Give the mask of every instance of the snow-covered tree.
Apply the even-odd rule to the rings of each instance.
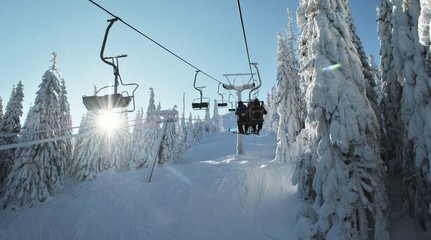
[[[3,104],[1,96],[0,99],[0,122],[3,118]]]
[[[149,105],[146,114],[146,118],[142,127],[142,130],[140,151],[135,153],[140,162],[138,166],[143,167],[151,161],[158,160],[158,154],[157,150],[158,148],[157,144],[161,144],[154,140],[159,138],[160,130],[160,116],[154,114],[154,111],[158,111],[160,107],[160,103],[158,104],[158,108],[156,108],[154,99],[155,95],[153,90],[154,89],[150,88],[150,96]]]
[[[24,96],[23,91],[23,85],[20,80],[17,86],[13,88],[9,101],[6,106],[6,110],[0,123],[0,145],[14,144],[19,142],[18,135],[21,131],[21,119],[23,112],[23,106],[22,104]],[[9,149],[0,151],[0,196],[3,195],[5,188],[7,178],[12,168],[14,160],[16,157],[16,149]]]
[[[70,111],[70,105],[68,101],[65,81],[62,77],[61,82],[60,90],[61,89],[59,100],[60,114],[60,136],[70,136],[73,134],[72,123],[72,117]],[[72,139],[70,138],[63,141],[64,147],[63,147],[65,152],[61,154],[65,157],[67,172],[71,165],[73,152],[73,148]]]
[[[428,48],[421,43],[419,37],[419,25],[418,21],[421,10],[419,0],[406,1],[400,0],[393,0],[389,6],[392,5],[392,27],[393,63],[396,79],[402,83],[402,93],[401,104],[402,120],[404,124],[403,172],[405,192],[407,195],[407,202],[409,213],[417,219],[423,228],[425,228],[425,222],[430,219],[430,215],[423,209],[428,209],[431,203],[431,173],[430,169],[431,161],[431,117],[430,90],[429,80],[431,77],[430,73],[427,69],[428,55]]]
[[[427,49],[426,60],[426,66],[428,73],[431,73],[431,19],[431,5],[430,1],[426,0],[420,0],[420,8],[421,10],[418,22],[419,42]]]
[[[274,132],[277,132],[278,128],[279,120],[279,116],[277,110],[276,97],[277,93],[277,89],[274,85],[271,90],[267,95],[267,103],[266,107],[267,113],[264,117],[264,122],[265,128]]]
[[[130,151],[130,140],[131,138],[128,125],[128,116],[127,112],[118,114],[118,125],[112,132],[108,134],[109,140],[108,151],[110,154],[111,163],[114,170],[118,172],[127,170],[129,165],[129,159],[128,155]]]
[[[309,187],[311,182],[312,189],[298,189],[305,202],[299,213],[299,223],[304,224],[303,228],[310,229],[309,236],[319,239],[339,237],[350,239],[389,239],[388,222],[386,214],[388,202],[384,183],[385,177],[385,167],[380,157],[379,140],[379,127],[374,110],[367,94],[368,84],[363,71],[363,62],[351,27],[353,23],[348,18],[350,11],[346,1],[338,0],[321,0],[311,1],[301,0],[297,14],[298,24],[302,29],[300,42],[303,79],[309,83],[306,94],[307,114],[305,125],[308,135],[304,147],[304,154],[300,159],[296,171],[294,180],[302,187]],[[309,171],[310,167],[315,171],[312,176]]]
[[[217,100],[214,100],[214,107],[212,119],[212,124],[214,127],[214,132],[217,133],[222,132],[223,130],[223,120],[219,114],[218,109],[218,104]]]
[[[154,89],[152,88],[148,89],[150,90],[150,97],[148,106],[147,111],[147,115],[148,117],[148,113],[157,110],[155,103],[155,99],[153,98],[155,98]],[[159,106],[158,110],[160,110],[160,104],[159,102]]]
[[[369,65],[371,73],[373,77],[373,82],[375,82],[374,90],[376,94],[377,99],[376,99],[378,107],[379,106],[380,106],[383,96],[383,87],[381,75],[380,70],[375,60],[373,55],[370,55]],[[381,110],[379,107],[380,110],[381,112]]]
[[[188,120],[186,124],[185,131],[184,144],[185,142],[185,149],[189,149],[194,143],[193,132],[194,125],[193,127],[193,117],[191,113],[190,112]]]
[[[61,155],[61,148],[56,140],[43,143],[39,143],[28,146],[24,146],[18,150],[11,173],[9,174],[6,193],[5,196],[4,207],[17,208],[28,206],[32,206],[35,202],[44,202],[49,196],[53,194],[57,188],[61,183],[64,172],[65,164]],[[52,67],[44,73],[33,107],[29,111],[27,120],[24,125],[21,137],[21,142],[27,142],[53,138],[59,136],[60,122],[59,100],[60,90],[60,85],[56,72],[54,56]]]
[[[166,128],[162,140],[159,153],[159,163],[162,163],[173,164],[175,160],[177,160],[179,156],[178,151],[178,123],[179,122],[174,119],[178,119],[178,114],[177,109],[176,111],[177,106],[174,106],[173,110],[177,112],[176,115],[173,120],[167,120],[169,121],[162,123],[167,125],[164,127]]]
[[[378,33],[381,47],[380,52],[380,64],[382,83],[382,99],[380,103],[380,107],[382,110],[382,140],[383,150],[382,155],[385,162],[391,175],[401,174],[402,159],[403,153],[403,148],[399,148],[399,144],[403,142],[404,126],[402,120],[399,116],[401,112],[402,83],[399,80],[395,71],[394,60],[393,27],[393,3],[389,0],[381,1],[381,2],[378,8]]]
[[[73,163],[70,171],[72,176],[74,176],[78,181],[91,180],[97,177],[97,174],[101,171],[99,166],[101,158],[102,137],[97,128],[96,122],[98,121],[98,117],[97,110],[90,110],[92,111],[87,111],[86,116],[82,118],[78,132],[79,136],[76,141],[73,158]]]
[[[201,141],[201,140],[205,135],[205,129],[206,127],[204,121],[201,120],[199,115],[198,114],[196,121],[194,121],[193,125],[192,134],[193,138],[192,136],[193,141],[194,139],[193,143],[197,143]]]
[[[133,170],[141,168],[143,168],[144,164],[144,160],[142,154],[142,149],[144,145],[144,140],[142,136],[143,136],[144,128],[143,109],[142,109],[137,112],[137,113],[136,117],[134,121],[134,125],[132,133],[131,147],[130,160],[129,168]]]
[[[204,135],[207,135],[214,132],[214,126],[210,116],[209,108],[208,107],[205,111],[205,115],[203,123],[204,123]]]
[[[292,155],[290,150],[300,130],[300,113],[301,105],[299,99],[299,72],[298,67],[299,65],[295,55],[294,43],[295,39],[291,27],[291,14],[288,10],[289,29],[288,27],[286,37],[284,37],[280,34],[278,34],[278,49],[277,86],[277,93],[273,104],[277,104],[277,110],[279,117],[279,122],[277,132],[277,136],[276,161],[283,162],[287,162]]]

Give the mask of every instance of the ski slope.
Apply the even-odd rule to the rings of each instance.
[[[74,239],[149,239],[153,240],[174,239],[233,239],[261,240],[266,239],[298,239],[298,233],[308,231],[297,225],[295,216],[300,204],[295,187],[291,185],[292,166],[288,163],[284,164],[273,162],[275,147],[275,138],[273,134],[243,136],[245,155],[236,157],[236,135],[228,132],[205,137],[202,142],[191,148],[177,164],[156,167],[151,182],[146,183],[147,169],[121,173],[105,172],[93,181],[79,182],[68,179],[58,193],[47,201],[34,207],[20,210],[0,210],[0,239],[16,240],[21,239],[49,240]],[[412,220],[400,212],[393,221],[392,232],[392,239],[429,239],[429,234],[422,232]]]
[[[289,226],[299,203],[294,195],[295,189],[290,183],[291,165],[285,164],[273,163],[275,147],[275,135],[248,136],[244,138],[245,156],[235,156],[235,147],[236,135],[228,132],[206,137],[200,144],[191,148],[177,164],[168,166],[156,166],[151,183],[145,182],[147,169],[122,173],[104,172],[97,179],[86,182],[75,182],[69,179],[57,194],[46,202],[29,209],[0,211],[0,239],[164,239],[296,239]]]

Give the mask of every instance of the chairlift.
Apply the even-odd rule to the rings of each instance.
[[[220,107],[227,107],[228,105],[228,104],[225,100],[224,102],[224,98],[223,95],[225,94],[220,93],[220,87],[221,83],[219,83],[218,87],[218,91],[217,91],[218,93],[221,97],[221,101],[217,103],[217,106]]]
[[[105,86],[96,91],[93,96],[82,96],[84,106],[89,110],[110,110],[120,108],[123,110],[120,112],[133,112],[135,109],[135,101],[134,94],[136,90],[139,86],[137,83],[124,84],[122,81],[119,70],[119,64],[118,59],[126,57],[128,56],[124,54],[113,57],[105,57],[104,52],[108,36],[110,29],[114,23],[119,19],[116,18],[108,20],[109,23],[105,33],[100,53],[100,57],[103,62],[111,66],[112,66],[114,74],[114,84],[112,85]],[[118,88],[119,83],[124,86],[135,86],[130,96],[127,91],[119,93]],[[101,96],[97,96],[99,92],[104,89],[110,89],[113,88],[115,92]],[[133,109],[127,109],[131,103],[133,103]]]
[[[197,76],[200,71],[201,70],[196,70],[196,73],[194,79],[194,85],[193,85],[196,90],[199,91],[200,95],[200,98],[197,98],[193,100],[192,104],[192,108],[195,110],[205,110],[209,108],[209,106],[210,98],[206,97],[203,97],[203,93],[202,89],[206,87],[204,86],[196,87],[196,82]]]
[[[229,105],[230,103],[230,108],[227,110],[230,112],[235,112],[236,110],[236,108],[234,108],[233,103],[234,102],[230,101],[230,97],[233,96],[230,92],[228,99]]]

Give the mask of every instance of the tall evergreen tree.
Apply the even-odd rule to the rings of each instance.
[[[0,99],[0,122],[3,118],[3,104],[1,96]]]
[[[144,161],[143,156],[142,149],[144,145],[143,132],[144,134],[144,128],[143,109],[139,110],[134,121],[134,125],[132,135],[131,145],[130,162],[129,167],[133,170],[137,169],[145,167],[144,166]]]
[[[402,119],[404,123],[404,149],[403,170],[405,191],[407,194],[407,205],[409,206],[410,214],[414,216],[425,230],[425,222],[430,219],[430,215],[423,210],[428,209],[431,203],[431,173],[430,168],[431,160],[431,123],[430,86],[428,82],[431,77],[430,73],[426,68],[427,64],[427,48],[420,43],[418,30],[419,26],[418,19],[421,11],[419,0],[393,0],[392,3],[393,16],[392,20],[394,24],[392,30],[393,56],[395,73],[397,78],[402,84],[402,96],[401,101]]]
[[[22,104],[24,96],[23,91],[23,85],[20,80],[17,86],[13,88],[9,101],[6,107],[6,111],[3,118],[0,122],[0,135],[3,135],[0,138],[0,145],[15,144],[19,142],[18,133],[22,132],[21,131],[21,119],[23,112],[23,106]],[[16,157],[16,149],[8,149],[0,152],[0,196],[3,195],[5,188],[7,178],[12,168],[14,160]]]
[[[300,161],[303,166],[295,171],[305,171],[295,176],[308,176],[300,178],[300,187],[308,187],[312,181],[312,190],[299,188],[302,198],[312,204],[313,208],[301,208],[300,216],[309,224],[311,238],[330,238],[337,234],[349,239],[389,239],[387,212],[387,198],[384,182],[385,178],[384,165],[380,155],[378,131],[379,127],[374,110],[367,96],[367,83],[363,73],[363,65],[361,61],[361,55],[358,51],[351,28],[351,22],[345,20],[350,11],[346,2],[342,0],[321,0],[311,1],[301,0],[297,15],[299,24],[302,28],[300,43],[303,66],[302,77],[310,83],[306,93],[307,115],[305,127],[309,130],[303,156]],[[307,168],[311,165],[315,170],[314,175],[308,175]]]
[[[288,11],[288,15],[289,27],[286,32],[287,34],[285,38],[280,34],[278,34],[278,57],[277,78],[278,86],[276,98],[274,104],[276,104],[279,117],[279,122],[277,132],[277,137],[276,160],[282,162],[287,162],[292,155],[290,150],[300,130],[300,109],[301,105],[299,99],[299,75],[298,62],[296,59],[294,45],[295,38],[293,36],[291,25],[292,20],[290,11]]]
[[[64,161],[62,163],[61,148],[56,140],[44,143],[36,144],[25,146],[19,149],[11,173],[9,174],[4,207],[18,208],[27,206],[31,206],[36,202],[43,202],[54,193],[57,188],[61,183],[64,172]],[[52,67],[44,73],[33,107],[29,111],[27,120],[24,125],[24,129],[21,138],[21,142],[28,142],[38,140],[53,138],[59,136],[60,123],[59,100],[60,91],[59,80],[56,74],[55,61],[53,61]]]
[[[110,142],[109,148],[110,156],[112,164],[114,170],[118,172],[128,170],[129,164],[129,159],[128,155],[130,151],[130,140],[131,138],[129,130],[128,121],[128,116],[127,112],[119,114],[118,125],[109,135],[110,139],[109,144]]]
[[[102,136],[99,131],[96,124],[98,116],[97,111],[99,110],[91,110],[86,112],[86,116],[82,118],[78,132],[79,136],[76,141],[73,158],[73,163],[70,171],[72,176],[74,176],[78,181],[91,180],[97,177],[98,173],[101,171],[100,168],[102,145],[103,145]]]
[[[61,82],[60,90],[61,89],[59,100],[60,116],[60,136],[70,136],[73,134],[72,123],[72,117],[70,111],[70,105],[68,101],[65,81],[62,77]],[[73,148],[72,139],[70,138],[63,141],[64,147],[64,153],[61,154],[65,157],[66,165],[66,169],[68,172],[71,165],[73,152]]]
[[[370,58],[369,65],[373,78],[373,82],[377,83],[376,84],[374,87],[374,90],[376,94],[377,99],[376,99],[378,107],[379,105],[380,106],[383,96],[383,87],[380,69],[375,61],[374,56],[372,55],[370,55],[369,60]],[[382,109],[379,107],[380,113],[381,114],[382,114]],[[382,115],[378,115],[378,118],[380,118],[380,116]]]
[[[150,98],[149,103],[146,114],[146,118],[144,122],[143,129],[142,139],[143,139],[141,150],[138,154],[141,158],[141,163],[143,166],[147,164],[151,161],[158,161],[158,154],[157,150],[158,148],[157,144],[161,144],[155,141],[155,139],[158,139],[160,132],[160,121],[159,123],[160,117],[154,112],[160,110],[160,102],[156,108],[154,99],[155,95],[153,90],[154,89],[150,88]]]
[[[162,139],[159,155],[159,163],[162,163],[173,164],[175,160],[177,160],[179,156],[178,153],[178,123],[175,119],[178,119],[178,113],[175,106],[172,110],[176,111],[176,115],[174,120],[167,120],[169,121],[162,123],[167,125],[166,126],[165,134]]]
[[[382,120],[381,120],[383,127],[382,131],[383,159],[388,167],[389,173],[393,175],[401,174],[402,159],[403,153],[403,149],[399,147],[399,143],[403,142],[404,125],[402,120],[399,116],[401,112],[401,107],[402,87],[395,72],[394,60],[393,51],[394,53],[393,34],[393,3],[389,0],[383,0],[378,7],[378,30],[381,48],[380,53],[380,66],[382,73],[383,94],[380,108],[382,109]]]
[[[222,132],[223,130],[223,120],[219,114],[218,109],[218,104],[217,100],[214,100],[214,107],[212,119],[212,124],[214,127],[214,132],[217,133]]]

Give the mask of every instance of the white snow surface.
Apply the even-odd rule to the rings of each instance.
[[[245,156],[235,156],[236,135],[228,132],[209,136],[188,151],[179,164],[156,166],[151,183],[145,182],[148,169],[143,169],[121,173],[105,172],[93,180],[84,182],[67,181],[56,195],[47,201],[34,207],[20,210],[0,210],[0,239],[117,239],[296,239],[295,233],[289,227],[299,202],[295,194],[296,190],[290,183],[291,165],[285,164],[273,163],[275,148],[275,136],[271,134],[258,136],[244,136]]]
[[[46,202],[33,207],[19,210],[0,210],[0,239],[42,239],[46,240],[77,239],[203,239],[207,240],[216,239],[260,239],[298,239],[298,233],[307,229],[294,229],[297,211],[300,205],[295,188],[291,183],[292,164],[274,162],[276,142],[273,134],[243,136],[245,155],[239,156],[235,154],[236,135],[228,132],[207,137],[187,151],[185,155],[177,164],[156,166],[151,183],[145,181],[148,169],[144,169],[118,173],[111,171],[101,173],[96,179],[79,183],[69,179],[57,193]],[[402,239],[407,236],[411,239],[427,239],[414,223],[406,218],[401,218],[394,227],[393,239]]]

